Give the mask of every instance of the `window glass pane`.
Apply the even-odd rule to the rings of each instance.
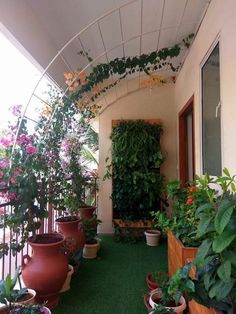
[[[222,170],[221,161],[221,132],[220,109],[217,107],[220,102],[220,85],[219,50],[219,43],[217,45],[206,62],[202,68],[202,121],[203,125],[202,126],[203,130],[202,134],[203,156],[203,173],[207,173],[211,175],[221,175]]]

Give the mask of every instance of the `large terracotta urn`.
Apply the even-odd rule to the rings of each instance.
[[[56,220],[56,224],[58,225],[58,229],[61,234],[65,237],[66,248],[67,254],[71,255],[79,249],[81,249],[84,247],[85,241],[82,224],[79,218],[78,218],[74,216],[68,216],[66,217],[61,217]]]
[[[41,304],[46,302],[46,306],[52,309],[58,304],[59,298],[59,293],[64,283],[67,276],[68,266],[68,260],[64,253],[63,245],[64,243],[64,236],[57,233],[48,233],[44,234],[41,234],[30,237],[28,242],[32,249],[32,255],[31,257],[27,254],[22,257],[22,277],[26,286],[36,291],[36,302]]]

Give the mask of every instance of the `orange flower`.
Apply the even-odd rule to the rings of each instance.
[[[191,205],[189,206],[193,205],[193,198],[190,196],[189,196],[186,201],[186,205]]]
[[[53,111],[53,108],[49,107],[50,106],[45,106],[45,107],[42,112],[42,115],[47,117],[51,115]]]
[[[193,193],[197,192],[197,190],[196,186],[191,186],[188,191],[190,192],[188,193]]]

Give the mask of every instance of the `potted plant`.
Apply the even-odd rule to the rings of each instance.
[[[101,220],[97,219],[96,215],[95,214],[92,218],[83,220],[83,226],[85,237],[85,243],[83,251],[83,257],[88,259],[92,259],[97,257],[97,253],[99,248],[100,242],[97,238],[97,227],[101,222]]]
[[[21,305],[29,305],[34,303],[34,298],[35,300],[36,293],[34,290],[26,288],[22,288],[21,282],[20,279],[20,267],[18,267],[13,278],[10,277],[10,274],[7,275],[5,280],[1,280],[0,283],[0,303],[6,304],[5,309],[6,311],[10,311],[14,308]],[[18,280],[19,285],[19,289],[15,288]]]
[[[188,259],[192,259],[196,256],[198,247],[201,243],[201,239],[196,236],[198,225],[198,220],[195,216],[197,207],[207,199],[207,194],[210,189],[208,186],[204,186],[199,185],[199,181],[197,177],[194,182],[188,183],[186,187],[181,186],[181,181],[172,181],[167,184],[167,189],[168,199],[171,199],[173,204],[173,210],[172,214],[168,216],[166,213],[154,214],[154,219],[158,225],[158,223],[167,231],[168,241],[168,267],[169,275],[173,275],[179,267],[183,267],[186,263]]]
[[[176,313],[183,313],[186,307],[186,302],[183,296],[183,293],[192,292],[195,290],[194,282],[192,280],[189,276],[189,272],[192,264],[186,264],[183,268],[179,268],[175,274],[171,277],[170,277],[168,281],[163,281],[161,287],[153,290],[152,289],[149,295],[148,300],[146,299],[145,303],[148,308],[154,309],[158,312],[158,308],[163,309],[163,306],[167,308],[167,310],[171,309]]]
[[[161,286],[168,280],[168,276],[166,272],[162,271],[154,271],[156,272],[149,273],[147,274],[146,279],[147,285],[150,290],[152,290],[156,289]]]
[[[64,214],[56,220],[60,232],[65,236],[67,244],[67,251],[70,256],[75,254],[79,249],[83,248],[85,239],[83,233],[81,219],[87,218],[91,218],[96,207],[86,205],[88,199],[92,203],[92,190],[97,188],[95,182],[93,186],[91,179],[91,171],[88,170],[88,166],[86,160],[87,154],[86,156],[84,146],[86,142],[85,137],[81,129],[81,120],[73,127],[73,133],[66,135],[61,144],[60,156],[60,160],[64,175],[61,181],[60,193],[61,198],[57,200],[58,193],[54,193],[56,197],[52,200],[57,210]],[[87,194],[87,189],[91,192],[88,196]],[[94,171],[92,175],[97,175]]]
[[[11,229],[12,235],[10,244],[6,243],[0,246],[1,250],[0,255],[8,254],[9,247],[10,245],[13,256],[24,247],[25,243],[30,235],[35,233],[40,228],[41,220],[47,217],[46,203],[47,201],[47,187],[45,183],[45,175],[47,166],[46,157],[39,147],[39,140],[36,134],[31,136],[28,132],[25,118],[21,122],[17,138],[15,142],[15,147],[13,141],[16,128],[20,122],[21,106],[16,106],[12,109],[16,119],[13,123],[9,123],[8,128],[1,136],[0,142],[4,144],[4,153],[0,160],[0,185],[6,189],[1,192],[1,199],[6,203],[11,204],[11,211],[7,209],[5,213],[2,217],[3,222],[0,226],[0,228]],[[15,148],[13,152],[13,145]]]
[[[35,305],[19,305],[12,308],[10,312],[4,312],[7,314],[51,314],[51,312],[46,306],[37,304],[33,304]],[[1,311],[1,309],[0,309],[0,313],[4,314]]]
[[[144,232],[144,233],[146,237],[146,244],[149,246],[157,246],[159,243],[161,235],[161,232],[159,230],[155,229],[149,229]]]
[[[199,247],[195,262],[196,268],[196,290],[193,296],[194,300],[205,306],[210,307],[228,314],[232,314],[236,312],[236,265],[235,261],[236,243],[236,183],[235,176],[231,176],[226,167],[223,171],[223,175],[214,179],[214,184],[219,185],[217,190],[212,189],[208,195],[208,200],[197,209],[196,216],[199,221],[197,233],[198,237],[202,239],[202,243]],[[209,181],[209,177],[198,178],[203,186]]]

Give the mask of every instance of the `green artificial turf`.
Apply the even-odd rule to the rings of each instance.
[[[162,241],[160,245],[156,247],[149,247],[143,241],[135,244],[123,243],[119,243],[115,242],[113,237],[102,237],[101,248],[98,254],[98,258],[94,260],[82,260],[78,272],[73,278],[71,284],[71,290],[60,295],[60,303],[52,314],[134,314],[143,314],[147,313],[146,309],[143,303],[143,296],[147,290],[146,282],[145,278],[147,273],[157,270],[167,270],[167,249],[166,242]]]

